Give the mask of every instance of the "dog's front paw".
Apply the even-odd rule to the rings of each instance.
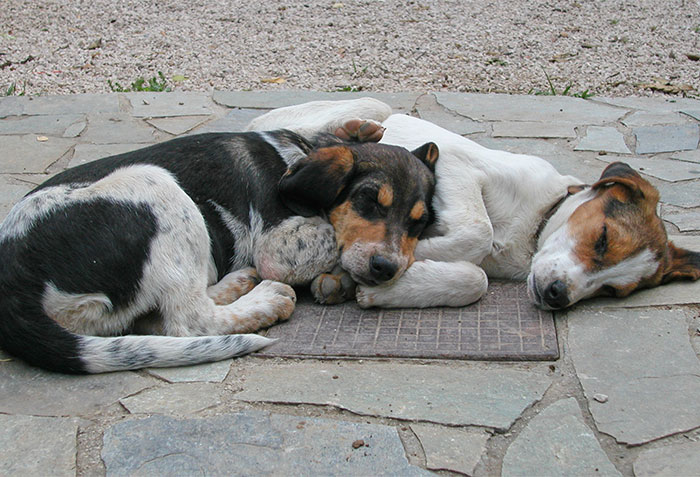
[[[285,320],[289,318],[294,310],[296,301],[296,295],[292,287],[282,283],[268,280],[264,280],[250,292],[242,297],[231,305],[235,310],[236,329],[234,333],[249,333],[270,326],[279,320]]]
[[[346,140],[362,142],[377,142],[382,138],[385,128],[378,123],[372,120],[353,119],[348,121],[342,126],[336,130],[334,134],[342,139]]]
[[[217,283],[207,288],[207,293],[209,297],[213,299],[216,305],[226,305],[232,303],[244,295],[250,292],[261,280],[255,268],[253,267],[248,267],[230,273],[226,275]]]
[[[381,294],[381,290],[377,287],[369,287],[358,285],[356,291],[356,300],[358,304],[361,308],[369,308],[382,305]]]
[[[355,297],[356,285],[348,273],[342,270],[336,271],[335,269],[333,272],[321,274],[313,280],[310,286],[312,294],[317,302],[321,304],[328,304],[330,305],[342,303]]]

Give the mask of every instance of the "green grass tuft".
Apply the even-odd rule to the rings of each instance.
[[[144,77],[140,77],[133,81],[129,87],[125,88],[118,82],[107,81],[108,85],[113,92],[169,92],[173,90],[169,85],[167,80],[162,72],[159,71],[157,77],[153,77],[147,81]]]

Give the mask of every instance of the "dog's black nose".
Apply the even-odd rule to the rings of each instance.
[[[370,273],[373,278],[379,282],[384,282],[389,280],[394,277],[398,269],[397,265],[380,255],[375,255],[370,258]]]
[[[568,290],[566,284],[560,280],[556,280],[548,285],[542,295],[543,302],[553,309],[560,309],[566,307],[569,303]]]

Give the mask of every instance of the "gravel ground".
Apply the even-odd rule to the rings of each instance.
[[[105,0],[3,0],[0,13],[0,95],[12,85],[28,94],[60,94],[110,91],[108,80],[127,86],[138,77],[150,78],[162,71],[171,87],[181,91],[310,89],[319,90],[425,91],[430,90],[523,93],[549,90],[547,74],[559,94],[570,84],[569,95],[587,90],[595,95],[616,96],[666,94],[700,95],[700,0],[491,0],[487,1],[369,0],[241,1]]]

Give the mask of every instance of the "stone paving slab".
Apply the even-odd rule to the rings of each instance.
[[[26,116],[14,118],[13,120],[7,120],[0,121],[0,134],[6,135],[9,134],[42,134],[58,136],[63,136],[67,129],[74,124],[84,122],[85,115],[79,114],[63,114],[60,115]]]
[[[697,150],[688,151],[674,152],[670,157],[674,159],[696,163],[700,163],[700,150],[696,149]]]
[[[77,436],[80,419],[59,417],[14,416],[0,414],[0,475],[7,477],[17,477],[46,475],[57,476],[75,476],[76,470]]]
[[[75,141],[71,139],[38,136],[33,134],[18,136],[0,136],[0,148],[3,152],[3,158],[0,164],[0,173],[43,173],[48,167],[59,159],[75,145]]]
[[[148,373],[172,383],[183,382],[222,382],[229,373],[232,360],[224,360],[217,362],[171,368],[151,368],[147,369]]]
[[[237,132],[244,131],[249,123],[255,118],[267,112],[267,110],[253,109],[233,109],[222,118],[216,119],[201,126],[190,132],[196,134],[214,132]]]
[[[637,158],[631,157],[622,159],[626,163],[642,174],[658,178],[668,182],[675,182],[688,180],[692,180],[700,178],[700,165],[696,164],[659,158]],[[621,159],[613,157],[603,156],[600,159],[607,162],[614,162]]]
[[[688,122],[689,118],[676,112],[658,112],[636,111],[619,121],[624,125],[632,128],[642,126],[648,126],[666,124],[680,124]]]
[[[698,183],[694,181],[687,181],[672,183],[657,180],[652,182],[654,186],[658,189],[661,195],[661,202],[687,208],[700,207],[700,195],[698,192]]]
[[[77,144],[74,149],[74,153],[67,167],[73,167],[102,158],[143,148],[148,146],[148,144],[139,144],[124,143],[120,144]]]
[[[685,150],[693,150],[697,148],[700,137],[700,129],[697,124],[680,124],[682,125],[660,126],[652,126],[635,128],[634,133],[636,137],[636,154],[642,154],[680,151]]]
[[[178,383],[169,386],[157,387],[145,390],[136,394],[118,400],[131,414],[171,414],[182,415],[191,414],[221,404],[223,398],[220,388],[212,384],[203,384]]]
[[[214,91],[212,97],[217,104],[233,108],[271,109],[312,101],[327,100],[346,100],[364,97],[372,97],[380,100],[391,106],[396,111],[411,111],[420,93],[400,92],[396,93],[368,92],[327,92],[305,91],[288,91],[274,91],[264,92],[254,91],[250,92],[228,91]]]
[[[419,440],[426,456],[426,465],[429,470],[447,470],[472,476],[486,449],[486,444],[491,435],[483,430],[442,427],[435,426],[430,424],[414,423],[410,427]]]
[[[559,96],[509,95],[505,94],[485,94],[438,92],[435,95],[439,103],[450,110],[474,120],[484,121],[516,121],[557,122],[596,125],[616,121],[626,114],[626,110],[573,97]]]
[[[596,309],[578,308],[565,314],[569,330],[568,342],[573,363],[589,404],[589,408],[599,430],[614,437],[620,443],[637,445],[700,426],[700,362],[690,343],[688,332],[690,314],[683,309],[618,308]],[[607,402],[601,402],[593,397],[600,393],[608,397]]]
[[[89,115],[87,129],[81,133],[80,137],[81,141],[88,143],[97,145],[102,144],[147,143],[154,143],[169,137],[141,120],[132,118],[131,115],[124,113],[112,113],[108,114]]]
[[[689,209],[667,205],[662,205],[662,218],[678,227],[680,232],[696,231],[700,230],[700,210],[696,209]]]
[[[111,113],[120,111],[119,95],[113,94],[76,94],[63,96],[12,96],[0,98],[0,117],[27,115],[56,115],[98,113]]]
[[[492,124],[492,137],[499,137],[544,138],[576,138],[575,125],[561,122],[551,123],[522,121],[522,122],[505,121]]]
[[[634,463],[634,473],[636,477],[669,477],[696,476],[700,474],[700,442],[686,442],[688,443],[677,444],[646,450],[641,453]]]
[[[689,110],[698,109],[698,100],[687,98],[680,98],[672,96],[640,97],[615,97],[613,98],[596,96],[590,100],[591,102],[609,105],[632,110],[648,111],[657,113],[668,112],[676,112],[691,109]]]
[[[147,378],[131,372],[110,373],[101,375],[79,376],[64,375],[47,372],[27,365],[20,361],[4,357],[0,364],[0,413],[45,416],[83,416],[97,413],[106,406],[115,403],[121,398],[140,391],[157,383],[154,378]]]
[[[138,92],[136,93],[126,93],[125,96],[131,102],[133,116],[145,118],[188,116],[207,115],[213,114],[214,110],[214,104],[209,93],[153,92]]]
[[[425,120],[429,121],[457,134],[465,135],[488,131],[485,123],[474,121],[470,119],[448,111],[438,104],[433,94],[426,94],[419,97],[416,101],[415,107],[419,117]]]
[[[395,429],[387,426],[291,416],[255,411],[245,411],[240,413],[209,418],[177,420],[169,417],[158,416],[118,423],[105,431],[102,458],[105,464],[107,476],[158,475],[184,475],[237,476],[262,475],[280,476],[299,475],[339,475],[408,476],[431,475],[427,471],[409,464],[400,439]],[[362,440],[362,445],[352,444]]]
[[[299,363],[281,363],[274,367],[257,370],[246,376],[242,391],[233,396],[237,399],[256,402],[303,403],[335,406],[358,414],[439,423],[455,426],[476,425],[502,430],[508,429],[523,410],[540,399],[551,382],[543,366],[521,371],[507,367],[487,368],[463,366],[453,367],[399,363],[395,362],[367,363],[348,362],[343,364],[303,362]]]
[[[618,130],[613,127],[609,127],[589,126],[586,130],[585,136],[578,143],[574,150],[579,151],[601,151],[620,154],[632,154],[624,140],[624,136]]]
[[[189,116],[173,117],[155,118],[147,120],[148,123],[160,130],[176,136],[186,133],[208,120],[209,120],[209,116],[205,115],[200,115],[198,116]]]
[[[502,477],[521,476],[525,477],[568,476],[621,476],[620,472],[614,467],[601,447],[592,431],[584,424],[578,404],[574,398],[567,398],[551,404],[532,419],[509,447],[503,460]]]
[[[31,184],[18,181],[6,175],[0,175],[0,221],[4,220],[4,219],[9,212],[13,204],[19,201],[27,193],[35,187]]]

